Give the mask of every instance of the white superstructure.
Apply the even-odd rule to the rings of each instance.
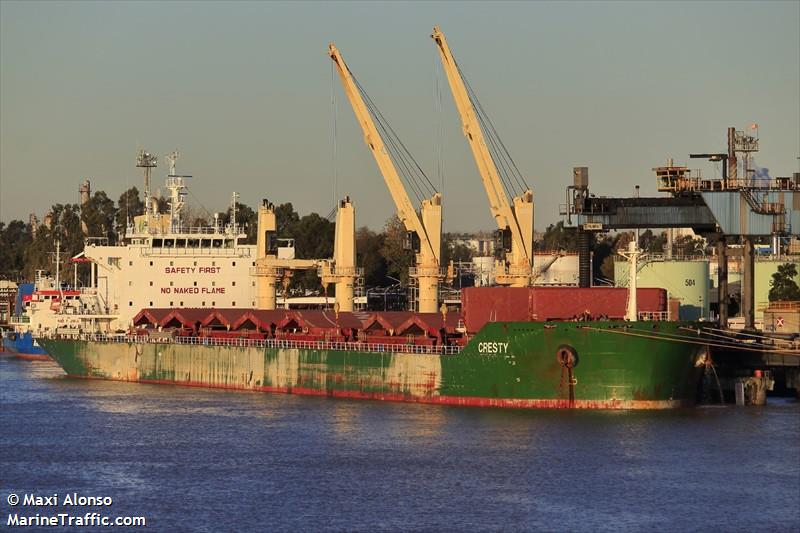
[[[131,326],[134,317],[143,308],[154,307],[255,308],[256,282],[253,276],[256,258],[256,245],[242,244],[246,236],[244,229],[236,223],[234,208],[230,223],[223,226],[216,215],[212,226],[189,227],[184,221],[184,210],[188,176],[176,174],[177,151],[167,156],[170,172],[166,179],[166,188],[170,192],[168,213],[158,213],[157,198],[149,198],[150,172],[157,160],[153,154],[141,151],[136,164],[145,170],[145,213],[130,221],[125,235],[117,245],[108,245],[105,239],[88,238],[83,252],[72,260],[88,263],[90,270],[89,285],[70,292],[76,302],[68,307],[37,305],[30,308],[30,330],[40,334],[59,327],[106,331],[123,330]]]

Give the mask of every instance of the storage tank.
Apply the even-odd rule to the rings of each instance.
[[[494,257],[490,256],[472,257],[473,270],[475,277],[475,286],[488,286],[494,284],[494,277],[493,273],[494,263]]]
[[[577,286],[579,277],[578,272],[578,254],[572,254],[558,255],[544,253],[544,254],[534,254],[534,268],[536,272],[545,269],[535,281],[535,285],[560,285]]]
[[[779,266],[787,263],[798,262],[797,256],[787,256],[782,258],[768,257],[757,257],[755,263],[754,285],[755,319],[760,322],[764,317],[764,310],[769,303],[769,294],[773,274],[777,272]],[[743,269],[741,257],[734,257],[729,260],[728,267],[729,294],[739,294],[741,290],[742,273]],[[717,264],[712,263],[709,273],[711,279],[710,286],[712,291],[716,291]],[[800,285],[800,273],[794,280]],[[716,302],[716,294],[712,294],[712,299]]]
[[[710,314],[709,299],[709,260],[682,260],[668,261],[660,260],[640,263],[637,284],[641,288],[663,288],[667,290],[670,298],[677,298],[680,302],[679,320],[697,320],[701,318],[708,319]],[[628,261],[620,260],[615,262],[614,268],[615,276],[615,287],[628,287]]]

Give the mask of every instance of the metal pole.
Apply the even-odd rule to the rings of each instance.
[[[728,317],[728,270],[727,247],[726,238],[723,234],[719,239],[717,243],[718,271],[718,294],[719,316],[719,326],[723,329],[727,329]]]
[[[744,237],[744,272],[742,282],[742,301],[743,313],[745,320],[745,330],[754,330],[755,307],[754,296],[754,248],[752,238]]]

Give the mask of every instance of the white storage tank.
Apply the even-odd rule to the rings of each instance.
[[[698,260],[672,260],[646,261],[640,264],[637,279],[637,286],[641,288],[662,288],[667,290],[669,298],[677,298],[680,302],[679,320],[689,320],[708,319],[710,314],[709,289],[709,260]],[[615,263],[615,286],[627,288],[629,263],[618,259]]]
[[[545,254],[534,254],[534,270],[541,273],[535,281],[535,285],[557,285],[578,286],[578,254],[566,254],[560,255],[543,253]]]

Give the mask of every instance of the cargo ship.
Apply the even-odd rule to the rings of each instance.
[[[36,272],[34,283],[22,283],[17,287],[13,304],[14,312],[10,314],[8,321],[9,328],[2,331],[2,352],[13,354],[15,358],[35,361],[40,360],[50,360],[50,358],[34,337],[31,325],[31,312],[37,308],[47,309],[46,313],[42,313],[38,316],[47,316],[53,319],[52,326],[57,322],[55,318],[63,303],[65,312],[75,310],[72,306],[81,293],[70,288],[61,287],[57,279],[46,275],[42,270]]]
[[[514,408],[659,409],[693,405],[707,357],[706,345],[691,324],[663,320],[621,321],[626,299],[625,290],[612,288],[573,289],[572,297],[557,288],[465,288],[463,314],[377,312],[373,314],[326,311],[214,309],[145,309],[136,316],[134,327],[123,334],[59,334],[38,340],[70,377],[351,398],[456,405]],[[526,316],[545,312],[572,313],[573,320],[525,320]],[[667,299],[661,289],[639,289],[659,300]],[[482,305],[471,310],[470,300]],[[493,299],[502,305],[486,307]],[[534,302],[519,307],[513,302]]]

